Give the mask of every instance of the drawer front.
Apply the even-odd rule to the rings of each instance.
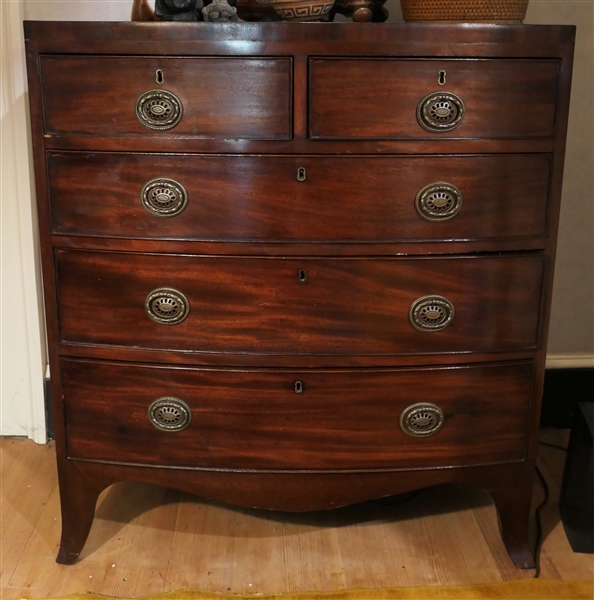
[[[521,460],[524,456],[533,373],[531,362],[493,366],[373,371],[243,371],[216,369],[187,369],[121,365],[88,361],[64,360],[62,364],[68,452],[69,457],[157,465],[215,468],[300,469],[397,468],[475,464]],[[443,425],[434,435],[408,435],[399,425],[403,412],[413,404],[431,402],[443,413]],[[301,393],[295,393],[295,382],[301,383]],[[181,400],[185,407],[167,399]]]
[[[166,135],[214,138],[289,139],[292,135],[291,62],[290,58],[223,58],[95,57],[48,56],[41,59],[45,132],[57,134],[104,135]],[[156,94],[141,95],[155,90],[174,94],[176,100]],[[181,113],[180,121],[170,129],[158,129],[170,126],[175,114]],[[137,115],[137,108],[142,118],[149,118],[150,127],[142,124]],[[156,83],[157,70],[162,71],[163,83]]]
[[[184,256],[58,250],[57,255],[61,337],[68,342],[226,353],[368,355],[510,350],[536,346],[544,259],[538,256],[396,259],[298,259]],[[408,315],[414,305],[416,317]],[[433,330],[433,323],[443,329]]]
[[[310,61],[310,137],[321,139],[502,138],[544,137],[553,135],[558,81],[558,60],[484,60],[462,59],[450,60],[354,59],[335,59],[317,58]],[[436,122],[439,133],[428,130],[417,121],[417,109],[425,97],[428,103],[429,119]],[[450,94],[457,96],[463,103],[463,119],[455,126],[461,114]],[[439,81],[442,70],[446,80],[442,86]],[[436,94],[442,99],[428,100]]]
[[[54,233],[119,237],[235,241],[306,241],[345,242],[353,241],[460,240],[545,236],[550,157],[546,155],[455,156],[433,157],[368,157],[192,156],[96,153],[53,153],[48,155]],[[305,169],[305,181],[296,180],[299,168]]]

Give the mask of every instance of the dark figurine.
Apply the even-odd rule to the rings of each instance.
[[[202,21],[202,8],[204,8],[204,0],[155,0],[155,14],[158,20],[169,21]]]
[[[239,20],[238,11],[242,14],[243,19],[249,21],[277,21],[281,19],[271,6],[259,4],[253,0],[155,0],[155,11],[150,6],[148,0],[133,0],[131,15],[131,21],[195,21],[218,22],[235,22]]]

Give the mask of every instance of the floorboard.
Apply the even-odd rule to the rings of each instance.
[[[249,593],[278,593],[286,591],[485,583],[533,577],[534,570],[517,570],[507,555],[499,536],[495,510],[487,493],[470,486],[452,485],[429,489],[388,502],[372,502],[333,511],[303,514],[287,514],[229,507],[150,484],[127,482],[113,486],[101,495],[90,536],[78,563],[68,567],[55,563],[60,531],[59,501],[53,444],[39,446],[26,439],[1,439],[0,598],[7,599],[24,597],[37,598],[87,591],[116,596],[142,596],[182,588]],[[572,553],[559,518],[559,494],[565,453],[557,448],[540,445],[538,463],[550,490],[549,502],[542,512],[545,539],[541,555],[541,578],[589,580],[593,579],[593,556]],[[567,431],[551,430],[541,431],[541,440],[566,446]],[[535,477],[534,508],[543,498],[542,486]]]

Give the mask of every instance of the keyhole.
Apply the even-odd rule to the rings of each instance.
[[[295,381],[294,386],[294,390],[296,394],[302,394],[304,390],[304,387],[302,381]]]
[[[164,82],[164,75],[162,70],[161,69],[157,69],[156,72],[156,82],[159,84],[163,84]]]
[[[299,281],[302,282],[306,282],[307,276],[306,270],[300,270],[299,273]]]
[[[303,167],[299,167],[297,170],[297,181],[302,182],[304,182],[306,179],[306,169]]]
[[[439,76],[438,81],[439,85],[445,85],[446,81],[446,71],[442,70],[440,71],[439,72]]]

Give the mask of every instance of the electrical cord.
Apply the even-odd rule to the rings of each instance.
[[[538,579],[541,573],[540,562],[540,557],[543,541],[542,517],[541,513],[548,501],[550,495],[549,488],[543,475],[538,466],[536,464],[536,473],[540,480],[544,493],[544,499],[535,510],[536,524],[536,543],[534,555],[535,559],[535,571],[534,578]],[[567,448],[560,445],[550,443],[538,440],[540,444],[567,452]]]
[[[549,489],[545,479],[537,465],[535,469],[543,488],[544,494],[544,498],[535,511],[536,525],[536,542],[534,554],[535,566],[535,571],[534,578],[538,579],[541,573],[540,562],[540,557],[543,540],[542,518],[541,511],[543,510],[549,499]]]

